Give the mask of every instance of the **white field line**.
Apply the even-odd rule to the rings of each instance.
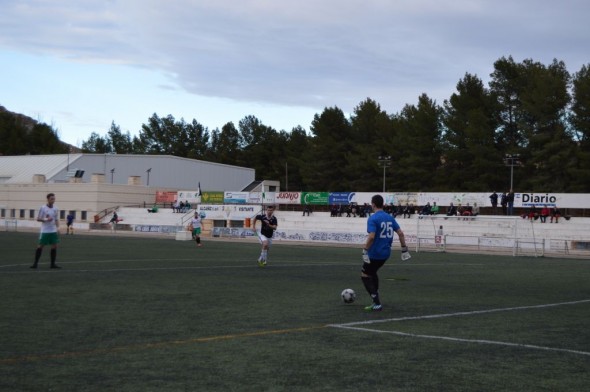
[[[483,310],[461,312],[441,314],[418,316],[414,316],[397,318],[383,319],[363,321],[330,325],[334,327],[344,327],[360,325],[367,325],[379,323],[396,322],[403,321],[432,319],[472,315],[499,312],[545,308],[569,305],[573,305],[590,302],[590,299],[583,300],[545,304],[503,308],[498,308]]]
[[[527,344],[516,343],[496,341],[481,339],[466,339],[443,336],[425,335],[401,332],[399,331],[388,331],[368,328],[356,327],[358,325],[368,325],[387,322],[394,322],[414,320],[425,320],[449,317],[466,316],[498,312],[545,308],[580,304],[590,302],[590,299],[583,300],[555,303],[527,306],[500,308],[476,311],[450,313],[420,316],[373,320],[367,321],[327,325],[329,327],[375,333],[390,334],[401,336],[418,338],[443,340],[457,342],[497,345],[540,350],[562,352],[581,355],[590,356],[590,352],[575,350],[542,346]]]
[[[99,264],[131,262],[195,262],[194,258],[177,259],[158,258],[154,259],[120,259],[85,261],[66,261],[58,262],[59,265],[84,264]],[[130,271],[135,270],[139,271],[156,270],[196,269],[227,268],[247,268],[253,265],[221,266],[215,265],[213,266],[177,267],[168,267],[140,268],[134,269],[130,268],[124,269],[94,270],[73,270],[68,272],[99,272]],[[340,261],[336,262],[306,263],[291,264],[278,262],[274,264],[271,260],[271,267],[296,267],[300,266],[304,267],[317,266],[352,266],[361,264],[353,262],[345,263]],[[30,266],[32,263],[21,263],[17,264],[12,264],[0,265],[0,270],[5,268],[26,266]],[[448,263],[448,265],[459,266],[484,266],[484,263]],[[409,263],[406,265],[419,266],[434,266],[441,264],[429,263]],[[41,271],[44,265],[48,265],[48,262],[42,262],[39,264]],[[0,271],[0,273],[15,273],[23,271]],[[393,264],[390,266],[397,266],[401,264]],[[254,262],[254,266],[258,266]]]
[[[581,355],[590,356],[590,352],[558,348],[540,346],[528,344],[513,343],[507,342],[476,339],[468,339],[448,337],[444,336],[424,335],[408,333],[396,331],[387,331],[341,325],[330,325],[331,327],[351,330],[385,334],[391,334],[401,336],[418,338],[442,340],[456,342],[495,345],[531,349],[550,351],[562,352]]]
[[[257,269],[261,268],[257,264],[243,265],[224,265],[202,266],[170,267],[156,267],[134,268],[95,269],[61,269],[57,271],[48,269],[48,263],[40,263],[38,269],[33,271],[27,268],[27,270],[7,271],[0,271],[0,274],[45,273],[86,273],[125,272],[166,271],[187,270],[218,269],[236,269],[253,268]],[[342,266],[342,263],[324,263],[272,264],[272,261],[270,266],[265,268],[282,268],[322,266]],[[115,261],[95,261],[91,262],[69,262],[57,263],[63,265],[81,263],[88,264],[113,262]],[[14,264],[13,266],[28,266],[31,264]],[[193,258],[186,261],[195,261]],[[176,261],[185,261],[183,260],[173,260]]]

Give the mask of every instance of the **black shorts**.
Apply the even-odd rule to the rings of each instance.
[[[376,275],[377,271],[385,264],[386,260],[371,260],[370,264],[364,263],[363,262],[362,273],[363,273],[367,275],[372,276]]]

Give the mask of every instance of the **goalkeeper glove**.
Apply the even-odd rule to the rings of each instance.
[[[370,264],[370,260],[368,255],[367,250],[363,249],[362,254],[362,259],[364,263],[369,264]]]
[[[404,261],[409,260],[411,257],[410,252],[409,254],[408,247],[406,246],[402,246],[401,251],[401,260]]]

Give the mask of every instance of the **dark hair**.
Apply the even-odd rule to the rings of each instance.
[[[275,206],[273,205],[269,205],[265,208],[270,209],[275,209]]]
[[[48,198],[52,197],[56,195],[53,193],[49,193],[48,195],[47,193],[46,199],[50,199]]]
[[[382,208],[384,204],[384,200],[382,196],[380,195],[374,195],[371,200],[372,203],[378,208]]]

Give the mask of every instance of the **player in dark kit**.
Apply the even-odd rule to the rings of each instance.
[[[410,255],[407,248],[404,234],[396,220],[390,215],[383,211],[384,201],[382,195],[374,195],[371,201],[372,207],[375,213],[370,216],[367,222],[367,228],[368,236],[362,252],[363,265],[361,275],[362,281],[367,291],[370,295],[373,303],[365,308],[366,311],[382,311],[382,306],[379,296],[379,279],[377,274],[378,270],[382,267],[390,256],[394,233],[397,233],[401,246],[402,253],[401,257],[404,261],[409,259]]]
[[[277,219],[274,215],[275,206],[267,206],[266,213],[258,215],[254,218],[253,229],[256,233],[262,245],[262,248],[260,256],[258,260],[258,265],[261,267],[265,267],[267,263],[268,251],[272,243],[272,239],[274,232],[277,228],[278,224]],[[261,227],[259,232],[256,230],[256,225],[259,220],[261,223]]]

